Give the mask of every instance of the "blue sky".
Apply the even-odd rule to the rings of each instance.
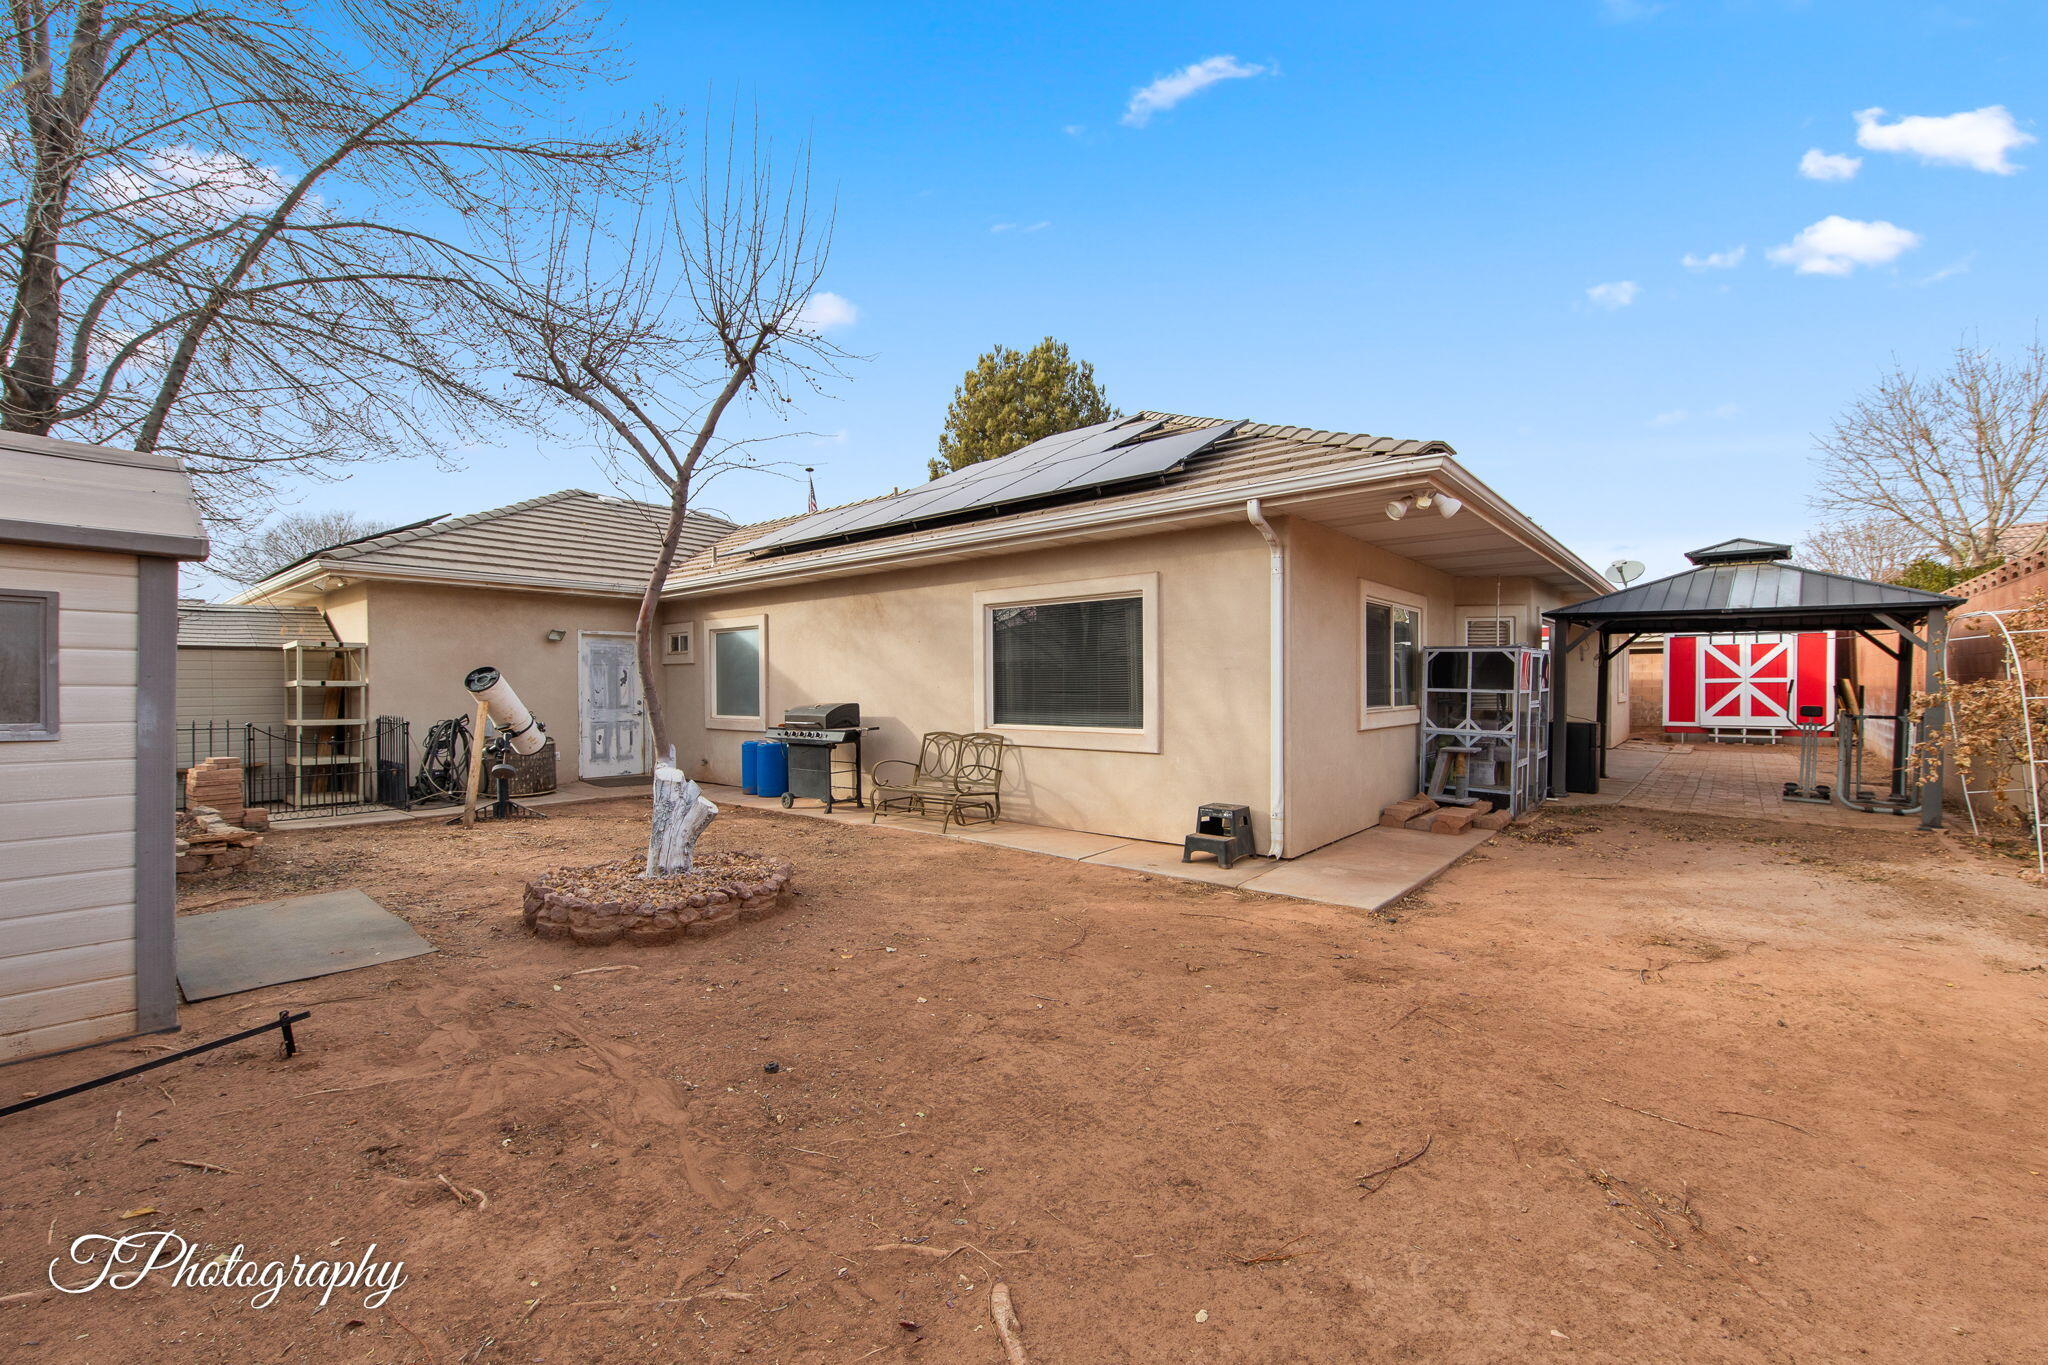
[[[863,357],[827,398],[810,399],[780,457],[817,465],[820,502],[841,502],[921,479],[954,384],[981,350],[1056,335],[1093,363],[1117,405],[1451,441],[1468,466],[1598,567],[1623,554],[1669,572],[1683,549],[1739,534],[1795,539],[1808,523],[1813,435],[1893,358],[1932,367],[1967,331],[1998,347],[2028,341],[2042,313],[2048,143],[2034,142],[2048,116],[2048,5],[1990,0],[1897,5],[1860,0],[1552,0],[1512,4],[874,6],[614,7],[628,77],[591,95],[588,118],[660,99],[695,111],[713,97],[754,100],[779,135],[812,137],[820,176],[837,187],[840,225],[827,287],[855,310],[834,338]],[[381,523],[476,509],[567,486],[605,487],[587,448],[512,442],[451,474],[419,461],[304,489],[303,508],[347,507]],[[802,485],[752,473],[717,484],[709,501],[740,520],[801,510]],[[1850,178],[1812,179],[1799,168],[1807,152],[1861,159]],[[1850,221],[1818,233],[1838,254],[1784,252],[1830,216]],[[1194,66],[1195,71],[1130,117],[1135,91]],[[1906,126],[1998,106],[2007,114]]]

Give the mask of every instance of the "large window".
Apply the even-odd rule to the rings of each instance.
[[[1365,706],[1368,711],[1417,706],[1422,624],[1421,611],[1416,607],[1367,598],[1364,606],[1363,655]]]
[[[760,617],[741,620],[706,624],[712,675],[707,693],[709,723],[734,728],[756,728],[764,722],[765,623]]]
[[[57,737],[57,597],[55,593],[0,590],[0,740],[49,740]]]
[[[990,607],[992,722],[1002,725],[1141,730],[1145,725],[1143,597],[1136,596]]]

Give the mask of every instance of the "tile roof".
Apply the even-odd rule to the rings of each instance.
[[[182,648],[274,648],[291,639],[324,644],[340,643],[323,613],[312,606],[282,606],[223,604],[181,599],[178,605],[177,647]]]
[[[2001,556],[2008,559],[2024,554],[2035,548],[2048,530],[2048,521],[2035,521],[2011,525],[2000,536],[1996,552]]]
[[[639,592],[658,554],[667,507],[572,489],[465,516],[433,519],[324,549],[298,562],[331,565],[338,570],[396,571],[406,576],[441,577],[478,582],[605,592]],[[693,511],[686,522],[679,552],[685,558],[735,529],[734,522]]]
[[[1455,454],[1451,446],[1440,440],[1413,440],[1244,422],[1236,431],[1202,450],[1178,469],[1143,487],[1112,492],[1081,492],[1019,510],[964,517],[978,526],[1027,528],[1032,523],[1083,502],[1092,507],[1131,507],[1191,492],[1260,484],[1301,474],[1348,468],[1366,469],[1373,465],[1414,456]],[[697,578],[759,564],[770,558],[795,565],[821,552],[821,546],[802,545],[780,553],[748,554],[748,543],[799,518],[795,516],[741,527],[677,566],[675,578]],[[1221,425],[1230,420],[1148,411],[1136,415],[1167,423],[1157,436]],[[935,533],[931,527],[878,534],[862,543],[910,545]]]

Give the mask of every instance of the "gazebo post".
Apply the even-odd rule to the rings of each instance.
[[[1554,620],[1550,624],[1550,693],[1552,713],[1550,726],[1549,787],[1552,798],[1566,795],[1565,765],[1566,761],[1567,709],[1566,699],[1568,638],[1573,627],[1566,621]]]
[[[1597,779],[1607,777],[1606,758],[1609,740],[1608,723],[1610,712],[1610,657],[1608,649],[1610,635],[1604,624],[1595,637],[1598,659],[1596,693],[1596,750],[1594,768]]]
[[[1948,631],[1948,610],[1944,607],[1931,610],[1923,629],[1925,641],[1924,690],[1929,699],[1921,730],[1921,744],[1934,743],[1938,745],[1939,761],[1924,767],[1920,785],[1921,829],[1932,830],[1942,828],[1945,787],[1952,767],[1952,756],[1943,741],[1948,719],[1946,654]],[[1902,709],[1910,700],[1909,696],[1900,700]]]
[[[1901,631],[1897,637],[1897,651],[1895,661],[1895,691],[1893,733],[1892,793],[1902,800],[1913,785],[1909,769],[1909,752],[1911,745],[1912,728],[1909,712],[1914,689],[1914,658],[1917,642]]]

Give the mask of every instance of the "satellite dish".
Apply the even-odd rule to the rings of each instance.
[[[1643,575],[1645,571],[1644,563],[1632,560],[1617,560],[1609,565],[1605,571],[1605,577],[1625,587]]]

